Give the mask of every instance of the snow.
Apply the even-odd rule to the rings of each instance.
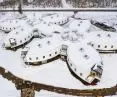
[[[104,88],[113,86],[117,84],[117,76],[115,76],[116,72],[116,64],[117,54],[111,54],[101,55],[102,57],[103,63],[104,61],[104,67],[103,65],[104,70],[102,76],[102,78],[100,82],[97,86],[85,86],[79,81],[72,76],[69,71],[67,67],[66,63],[60,60],[57,60],[50,63],[39,66],[34,67],[32,66],[26,66],[20,56],[21,52],[21,49],[19,49],[15,52],[8,50],[4,49],[2,46],[3,41],[6,36],[7,35],[2,32],[0,32],[0,66],[1,66],[12,72],[13,74],[25,79],[30,80],[36,82],[47,84],[51,85],[64,87],[69,88],[84,89],[101,88],[105,87]],[[4,95],[1,97],[6,97],[11,95],[11,97],[19,97],[19,93],[18,95],[17,92],[14,88],[12,84],[10,86],[8,81],[7,81],[2,78],[0,78],[1,85],[6,85],[1,87],[4,87],[4,89],[2,88],[0,92],[1,95]],[[58,94],[45,91],[41,91],[40,93],[36,93],[36,97],[44,97],[53,95],[57,96],[61,96],[66,97],[66,95],[58,95]],[[102,16],[103,16],[104,19],[104,15],[108,17],[108,20],[110,16],[111,17],[113,18],[116,14],[117,13],[112,13],[108,15],[102,14],[100,14],[101,16],[95,15],[92,18],[96,16],[99,18]],[[83,15],[82,15],[78,17],[84,18],[83,17],[84,16],[90,19],[90,15]],[[39,39],[34,39],[34,41],[37,40]],[[9,90],[7,90],[8,88],[6,87],[9,87]],[[115,20],[116,22],[116,18],[115,16]],[[114,33],[113,36],[114,37],[115,37]],[[8,84],[6,84],[7,82],[8,82]]]
[[[16,90],[15,85],[10,82],[6,79],[4,79],[1,75],[0,78],[0,96],[3,97],[20,97],[20,91]]]
[[[79,96],[73,96],[60,94],[56,93],[43,90],[39,91],[41,92],[36,92],[36,93],[35,97],[81,97]]]

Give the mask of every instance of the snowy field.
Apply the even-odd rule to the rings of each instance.
[[[26,66],[20,56],[20,53],[21,49],[18,49],[16,52],[4,49],[2,46],[3,41],[6,36],[7,35],[3,33],[5,32],[0,31],[0,66],[1,66],[12,72],[13,74],[18,76],[24,79],[30,80],[32,81],[46,84],[51,85],[68,88],[79,89],[87,89],[109,87],[113,86],[117,84],[117,75],[116,77],[117,69],[117,54],[111,54],[101,55],[104,62],[104,70],[102,78],[100,84],[99,82],[97,86],[85,86],[79,81],[71,75],[67,67],[66,63],[60,60],[57,60],[53,62],[39,66],[34,67],[32,66]],[[109,13],[105,12],[107,13],[91,12],[80,12],[74,17],[78,18],[87,19],[97,19],[97,20],[106,22],[112,25],[116,28],[117,28],[117,13]],[[8,80],[4,79],[0,76],[0,96],[3,97],[20,97],[20,91],[17,91],[12,83],[7,81]],[[37,92],[36,93],[36,97],[69,97],[71,96],[65,95],[63,95],[45,91],[41,90],[43,91]],[[39,13],[34,17],[40,17],[40,13]],[[36,39],[33,39],[32,42],[36,41]],[[33,16],[29,15],[29,19],[30,18]],[[117,97],[117,96],[113,96],[113,97]]]

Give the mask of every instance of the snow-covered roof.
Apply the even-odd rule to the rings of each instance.
[[[55,24],[55,23],[58,24],[56,23],[60,24],[63,24],[68,21],[68,17],[67,17],[62,14],[54,14],[49,16],[48,16],[44,18],[43,19],[44,22]]]
[[[6,38],[5,37],[5,42],[8,42],[10,38],[16,39],[16,42],[18,40],[22,40],[23,38],[23,40],[31,34],[32,34],[33,37],[33,35],[32,31],[33,31],[31,27],[31,25],[30,27],[27,23],[26,25],[22,27],[23,26],[21,26],[14,30],[9,33],[8,34]]]
[[[93,44],[96,49],[107,50],[116,50],[117,46],[117,33],[104,31],[92,31],[94,32],[90,32],[85,35],[85,40],[90,43]]]
[[[23,25],[23,23],[26,21],[22,20],[5,20],[1,22],[0,26],[4,28],[5,30],[10,29],[11,30],[12,29],[16,29],[16,27]]]
[[[25,58],[26,58],[26,61],[31,62],[36,62],[37,61],[36,57],[38,57],[40,62],[41,61],[43,60],[43,56],[47,56],[54,50],[59,47],[61,47],[62,43],[60,38],[55,36],[56,37],[52,37],[44,38],[40,40],[35,41],[32,45],[31,43],[31,47],[30,45],[29,50]],[[31,61],[30,59],[31,57]]]
[[[26,18],[26,15],[24,14],[20,14],[17,12],[16,12],[12,14],[12,12],[8,12],[7,14],[6,12],[4,16],[3,14],[1,19],[0,17],[0,22],[6,20],[20,20]]]
[[[75,68],[76,68],[76,72],[79,74],[81,73],[83,74],[82,77],[85,78],[89,75],[91,68],[94,64],[102,65],[101,64],[102,60],[98,52],[90,46],[87,45],[87,44],[80,42],[76,43],[71,43],[73,44],[69,45],[68,50],[68,57],[71,62],[73,63],[70,63],[75,65],[74,69]]]
[[[88,31],[91,25],[90,20],[74,20],[76,19],[72,20],[72,21],[69,26],[69,29],[75,29],[80,33]]]
[[[60,25],[50,24],[45,24],[43,21],[42,23],[35,25],[34,28],[40,30],[38,31],[46,35],[52,35],[52,33],[54,33],[56,31],[62,33],[63,31],[63,27],[59,26]]]
[[[40,23],[41,21],[42,20],[37,20],[33,19],[35,20],[27,19],[26,21],[29,25],[34,26]]]
[[[79,35],[80,35],[76,29],[74,30],[72,30],[68,28],[64,29],[64,31],[65,32],[61,33],[61,37],[65,40],[76,41],[79,39]]]

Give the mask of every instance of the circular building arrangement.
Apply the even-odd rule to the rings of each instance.
[[[103,74],[103,61],[101,57],[98,52],[99,51],[100,53],[105,52],[107,53],[112,52],[116,52],[116,39],[117,33],[103,31],[91,24],[90,20],[86,20],[76,19],[73,18],[68,16],[64,16],[62,13],[58,14],[59,13],[55,13],[53,14],[45,15],[44,17],[42,14],[42,19],[41,19],[37,21],[33,19],[34,20],[31,20],[27,18],[23,20],[8,20],[0,27],[3,28],[7,31],[6,29],[9,29],[9,27],[6,23],[10,25],[11,24],[12,24],[10,28],[16,28],[14,29],[8,30],[11,32],[9,33],[8,33],[3,45],[6,49],[11,48],[9,49],[14,49],[18,47],[22,47],[23,45],[23,49],[21,51],[21,59],[22,57],[24,63],[28,65],[40,65],[48,63],[60,58],[61,59],[65,61],[68,68],[72,75],[86,85],[95,85],[99,82],[100,82],[102,74]],[[25,44],[30,43],[33,38],[37,38],[37,41],[33,41],[31,45],[27,45]],[[20,25],[23,23],[23,26]],[[96,27],[96,32],[95,30]]]

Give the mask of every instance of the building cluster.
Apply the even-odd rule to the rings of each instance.
[[[117,34],[116,32],[104,31],[102,29],[98,28],[94,25],[92,25],[90,20],[84,20],[72,18],[72,14],[71,16],[69,16],[64,13],[56,13],[52,14],[42,14],[41,18],[32,19],[32,20],[27,17],[27,16],[18,18],[6,19],[1,20],[0,30],[1,30],[6,33],[7,31],[7,35],[4,41],[3,46],[7,49],[16,50],[20,47],[23,47],[21,51],[21,57],[25,64],[28,65],[40,65],[48,63],[55,60],[59,58],[64,59],[72,75],[81,81],[83,84],[88,85],[93,85],[97,84],[100,80],[103,73],[103,61],[99,53],[113,53],[117,52]],[[38,38],[38,40],[34,41],[32,39],[34,38]]]

